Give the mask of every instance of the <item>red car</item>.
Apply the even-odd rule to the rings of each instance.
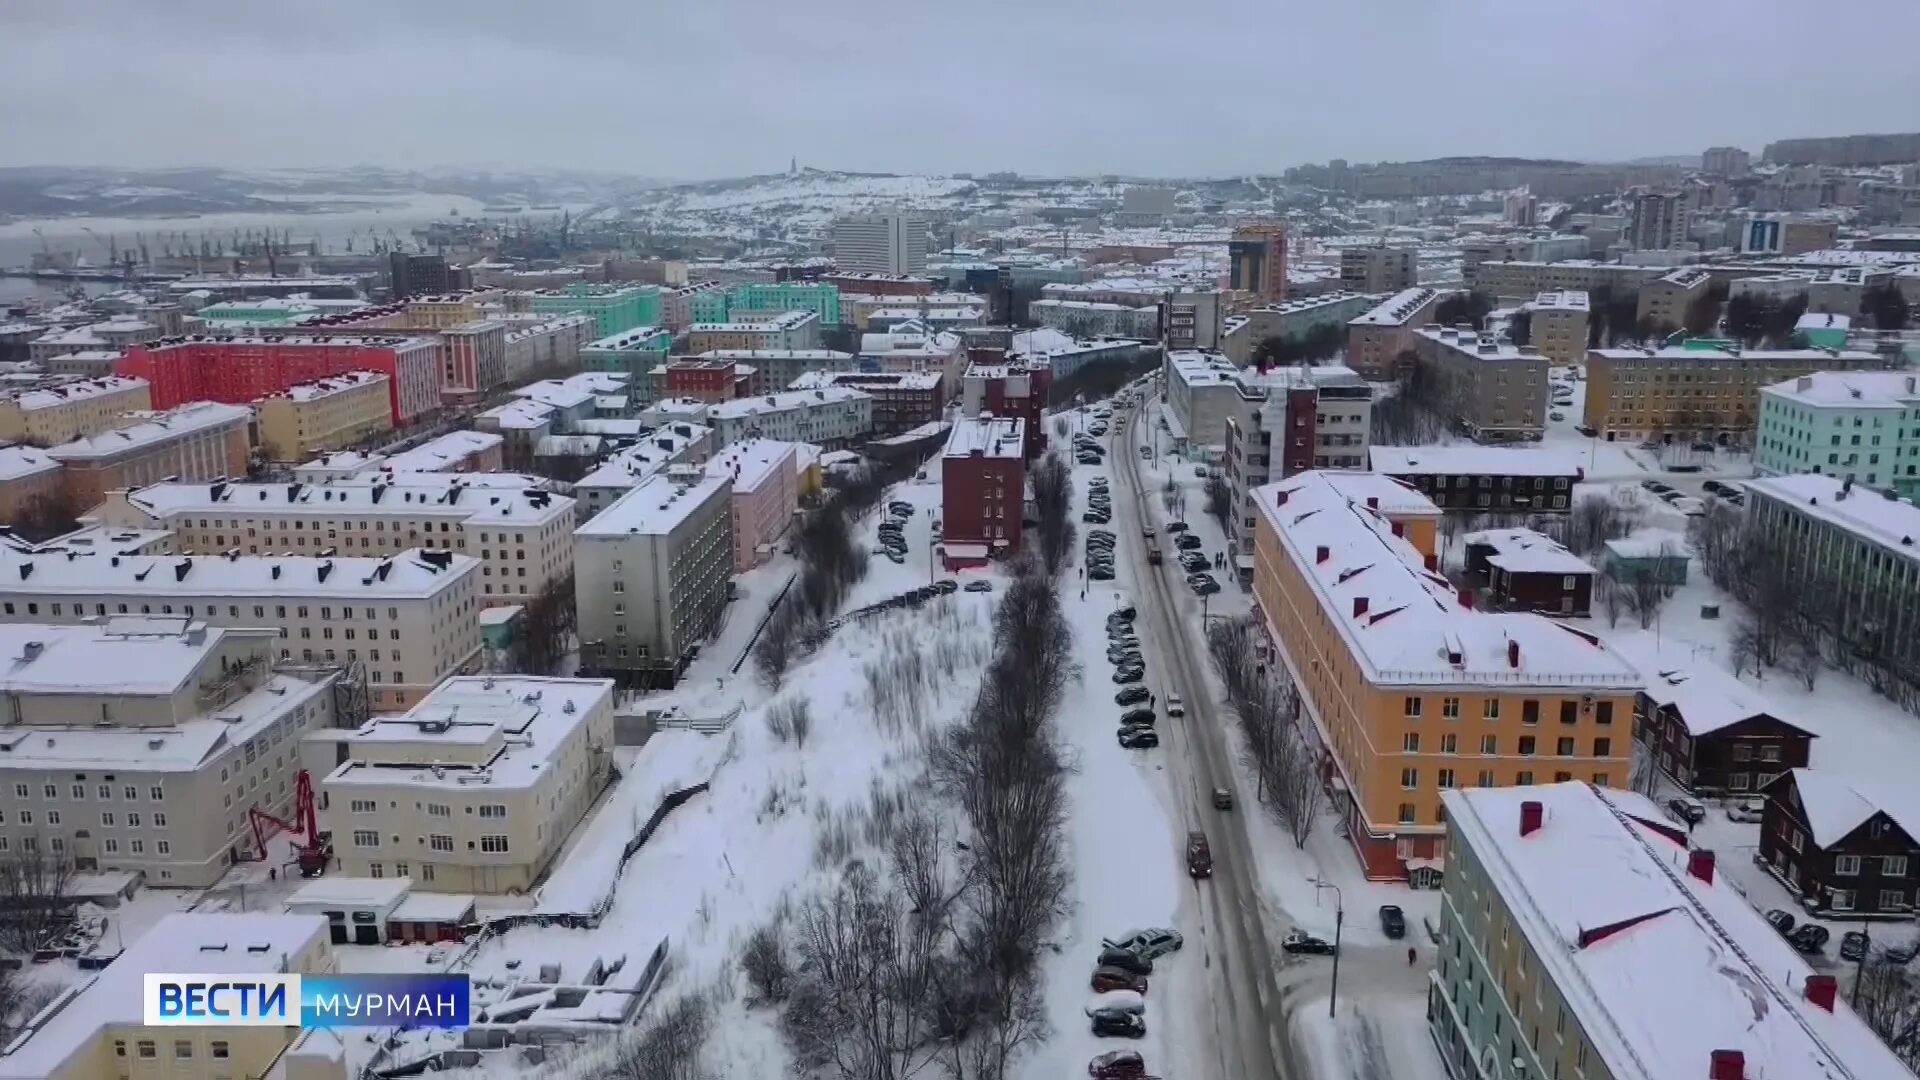
[[[1143,1058],[1137,1051],[1120,1050],[1103,1053],[1089,1061],[1088,1074],[1096,1080],[1142,1080],[1146,1075]]]
[[[1110,966],[1103,966],[1095,969],[1090,980],[1091,989],[1098,994],[1118,990],[1132,991],[1144,995],[1148,989],[1148,981],[1146,977],[1134,974],[1118,967]]]

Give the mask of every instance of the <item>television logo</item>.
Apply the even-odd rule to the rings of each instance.
[[[321,975],[149,974],[144,975],[144,1024],[155,1026],[247,1026],[321,1028],[340,1027],[405,1027],[460,1028],[468,1026],[470,1013],[468,976],[431,974]]]

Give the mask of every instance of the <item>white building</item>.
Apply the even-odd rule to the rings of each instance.
[[[1029,316],[1040,325],[1077,335],[1090,337],[1099,336],[1150,339],[1159,337],[1160,309],[1156,306],[1140,306],[1057,299],[1043,299],[1029,302]]]
[[[922,275],[926,270],[929,222],[924,216],[901,211],[846,216],[836,219],[832,227],[835,266],[843,272],[889,275]]]
[[[790,442],[806,442],[837,449],[867,437],[873,429],[873,398],[857,388],[837,387],[792,391],[710,404],[707,411],[708,424],[714,429],[716,444],[721,447],[751,436]]]
[[[712,454],[714,447],[712,429],[700,424],[675,422],[664,424],[652,431],[641,441],[614,454],[574,484],[574,494],[577,522],[584,523],[611,505],[627,492],[670,465],[704,463]]]
[[[577,624],[583,670],[629,683],[671,684],[691,658],[693,650],[712,635],[726,604],[733,563],[731,482],[696,467],[678,466],[648,478],[574,532],[574,563],[578,577]]]
[[[532,887],[609,780],[613,739],[613,684],[610,680],[470,675],[447,680],[404,715],[375,717],[350,735],[330,741],[345,760],[320,782],[322,828],[330,831],[341,871],[354,876],[408,878],[418,890],[490,894],[522,892]]]

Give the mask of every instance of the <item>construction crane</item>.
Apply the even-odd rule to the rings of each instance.
[[[90,227],[83,226],[83,231],[98,243],[107,253],[107,261],[109,266],[114,265],[119,261],[115,244],[108,239],[104,239]]]
[[[311,776],[305,769],[297,774],[293,809],[297,823],[290,823],[257,806],[249,809],[249,821],[253,833],[258,859],[264,860],[269,857],[268,842],[280,832],[301,836],[292,864],[297,865],[303,877],[314,877],[323,874],[332,860],[331,835],[319,831]]]

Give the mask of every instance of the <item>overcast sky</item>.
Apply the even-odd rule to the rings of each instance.
[[[863,170],[1221,175],[1343,157],[1355,162],[1478,153],[1611,160],[1737,144],[1754,151],[1784,136],[1920,130],[1920,0],[1623,0],[1594,4],[1541,0],[894,0],[320,0],[0,0],[0,164],[488,166],[597,169],[686,179],[781,170],[793,155],[809,166]]]

